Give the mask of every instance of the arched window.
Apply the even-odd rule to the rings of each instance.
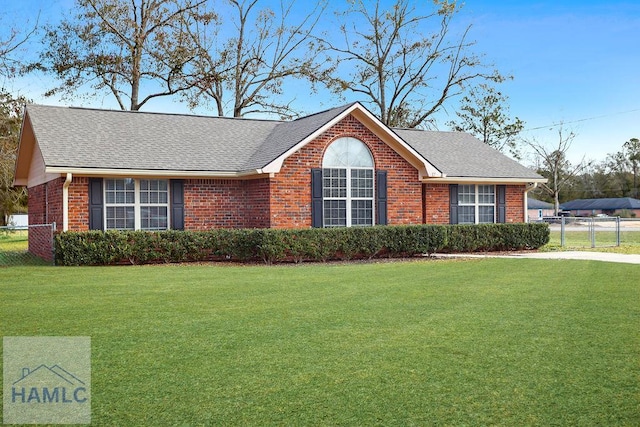
[[[371,153],[366,145],[359,140],[351,137],[345,137],[336,140],[328,147],[323,157],[322,182],[323,214],[323,227],[354,226],[370,226],[374,224],[374,162]]]

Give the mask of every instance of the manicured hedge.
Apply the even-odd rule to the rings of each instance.
[[[319,229],[218,229],[206,231],[168,231],[156,232],[134,231],[110,231],[66,232],[57,234],[55,240],[55,259],[57,265],[102,265],[188,262],[226,260],[242,262],[262,261],[266,263],[366,259],[384,257],[407,257],[438,252],[506,251],[538,248],[549,241],[549,226],[544,223],[531,224],[439,225],[388,226]]]

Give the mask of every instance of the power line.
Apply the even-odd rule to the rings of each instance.
[[[633,109],[635,110],[630,110],[609,114],[597,116],[590,117],[566,122],[563,121],[561,122],[548,125],[525,129],[524,132],[528,131],[544,129],[556,127],[561,126],[566,124],[570,124],[604,118],[618,115],[631,113],[640,111],[640,109]]]

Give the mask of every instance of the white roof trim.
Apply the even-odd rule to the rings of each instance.
[[[218,178],[224,179],[235,178],[244,178],[264,174],[259,170],[250,170],[237,172],[231,171],[192,171],[170,170],[123,169],[87,168],[59,167],[45,167],[46,173],[71,173],[75,175],[90,176],[121,176],[125,177],[140,176],[172,177],[177,178],[203,178],[207,179]]]
[[[293,154],[309,143],[343,119],[357,110],[379,125],[382,129],[387,129],[386,133],[395,141],[405,149],[422,164],[426,173],[430,177],[440,177],[444,176],[441,171],[431,164],[423,157],[364,107],[360,103],[356,102],[342,112],[317,130],[302,140],[261,169],[265,173],[278,173],[286,159]]]
[[[534,178],[521,178],[487,177],[464,177],[446,176],[442,178],[423,178],[422,183],[448,183],[452,184],[459,183],[470,183],[468,184],[477,183],[504,184],[522,184],[545,183],[549,180],[542,178],[538,179]]]

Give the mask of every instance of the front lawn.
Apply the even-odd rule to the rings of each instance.
[[[0,269],[0,326],[3,336],[90,336],[92,340],[92,425],[507,425],[640,425],[640,266],[602,262],[488,259],[467,261],[427,261],[263,267],[213,265],[72,268],[50,267],[13,267]]]

